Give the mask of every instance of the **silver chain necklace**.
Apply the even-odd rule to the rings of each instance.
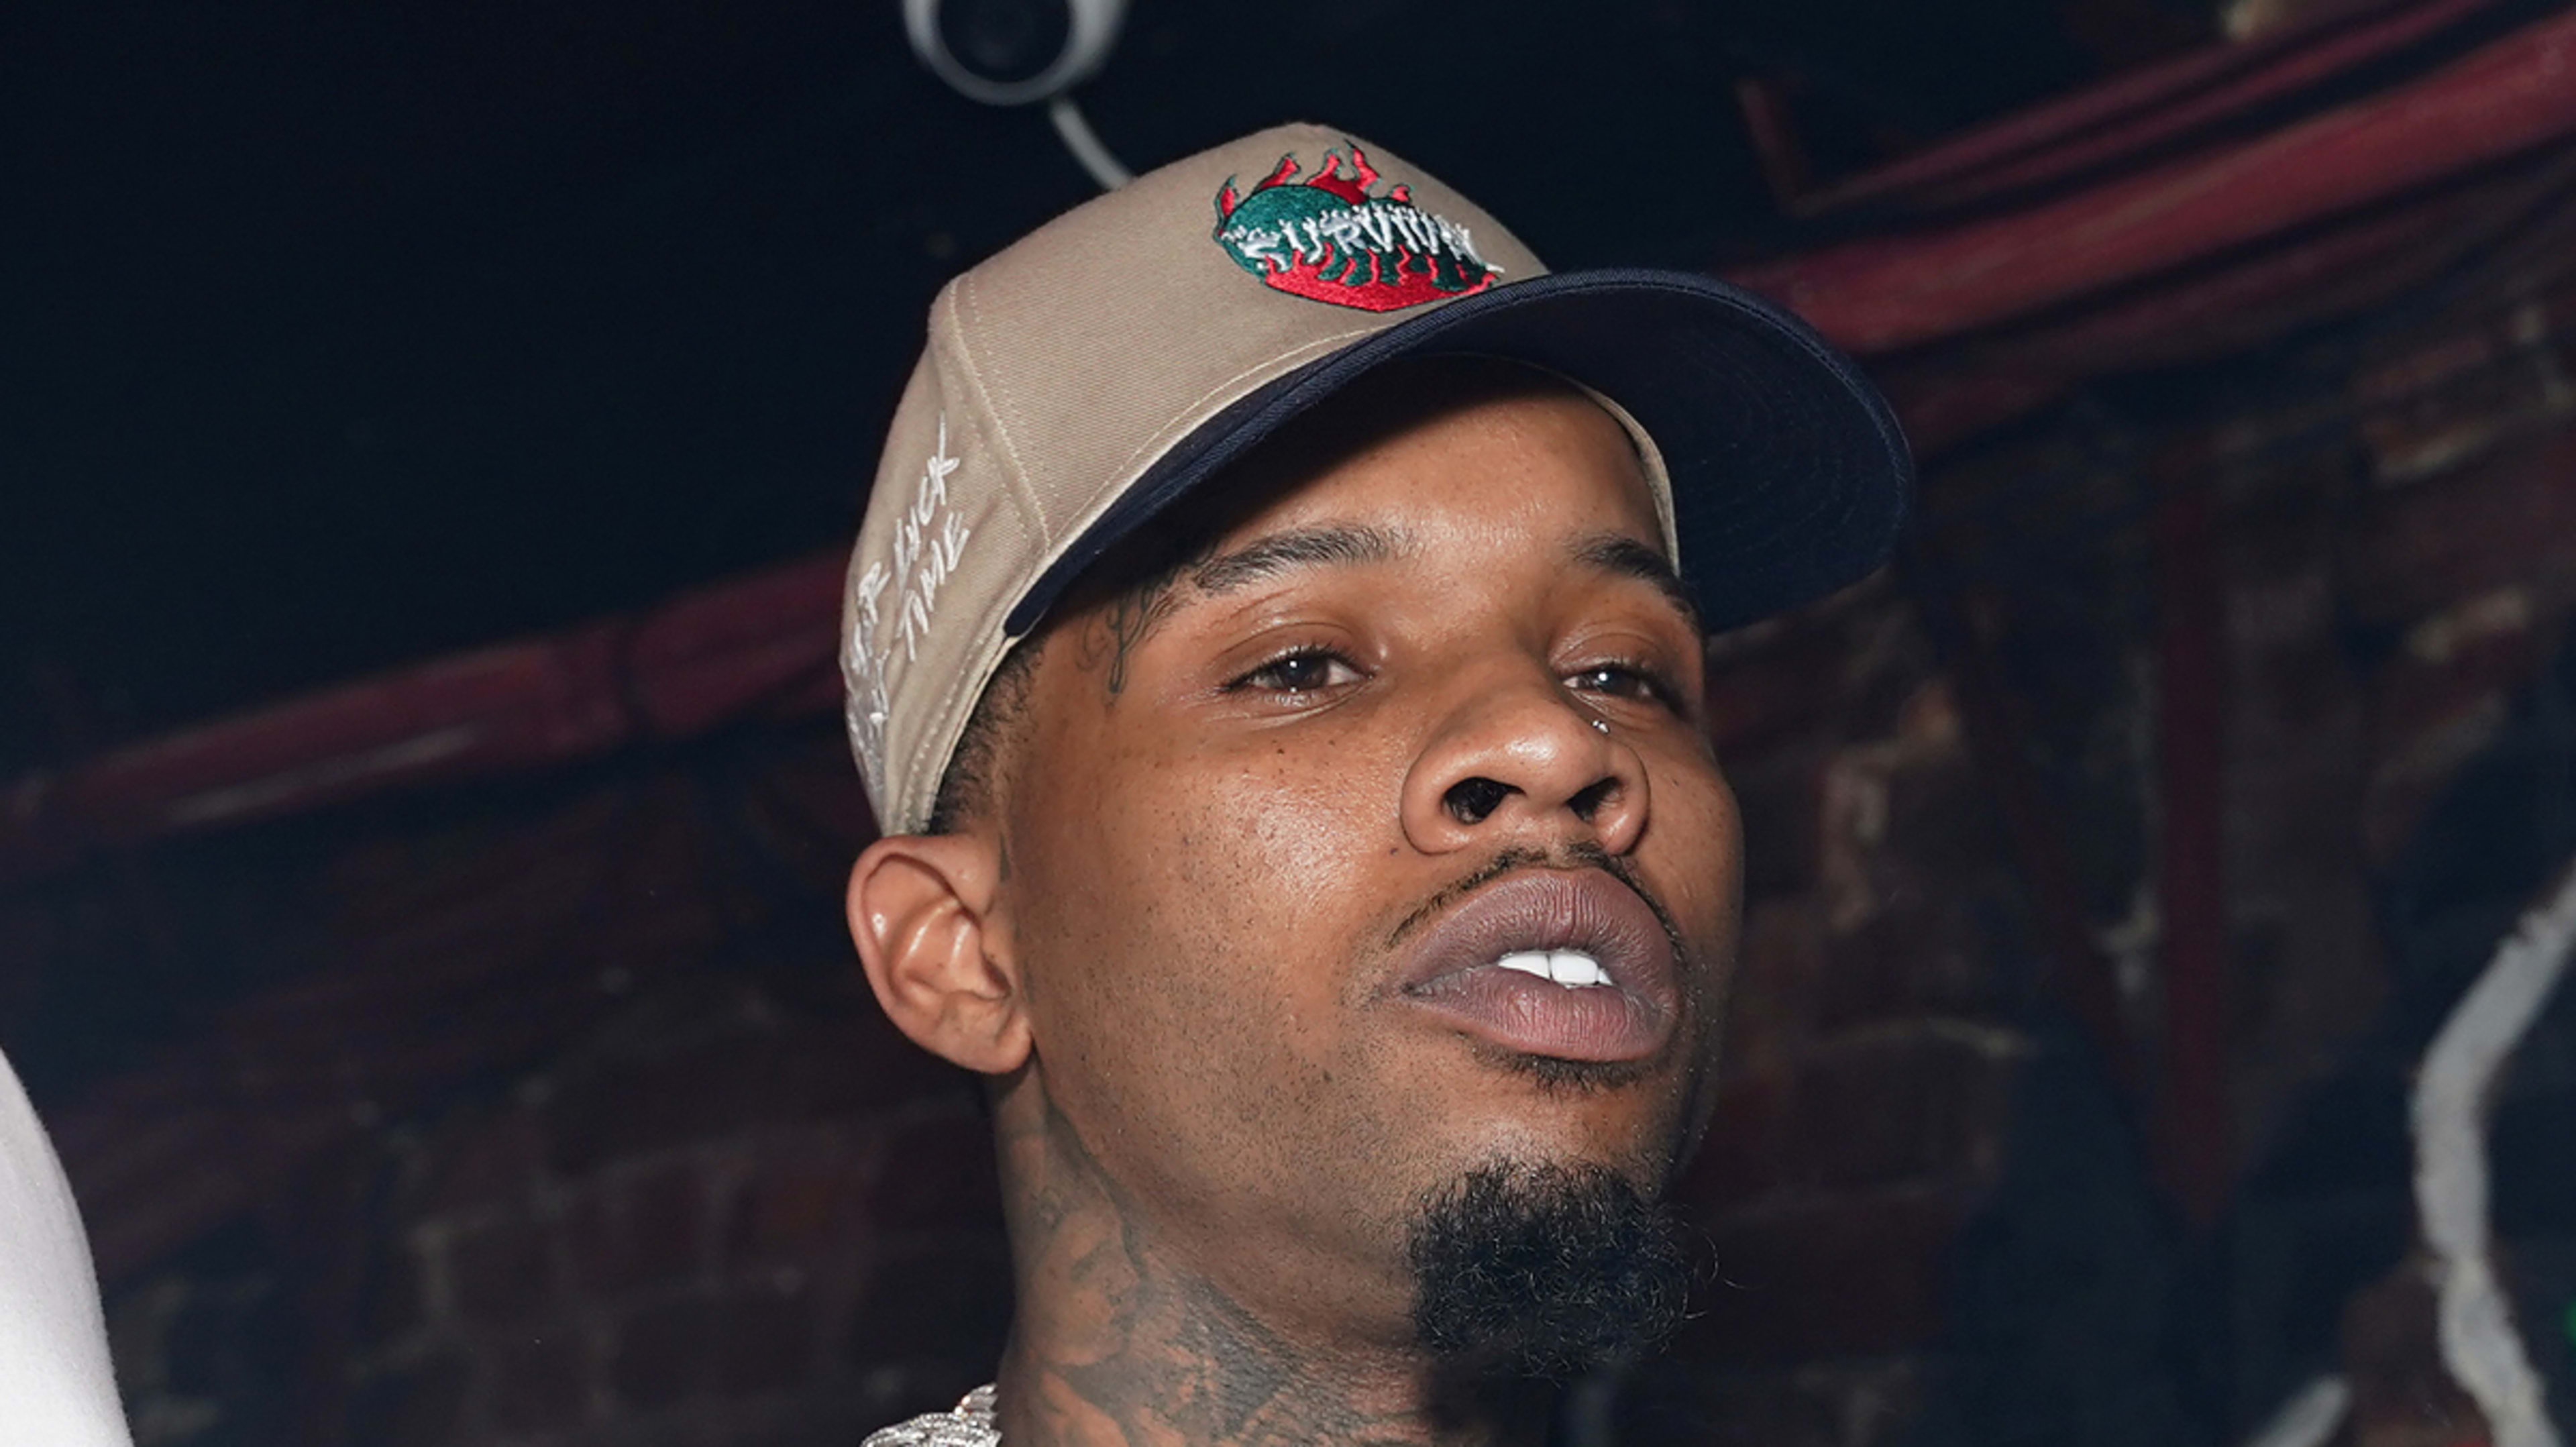
[[[866,1438],[861,1447],[999,1447],[1000,1437],[994,1414],[995,1388],[990,1383],[970,1391],[950,1411],[922,1415],[877,1431]]]

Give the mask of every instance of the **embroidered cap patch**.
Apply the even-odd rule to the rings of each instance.
[[[1219,218],[1213,235],[1239,265],[1275,289],[1316,300],[1373,311],[1388,311],[1482,290],[1496,281],[1498,270],[1477,255],[1467,228],[1417,207],[1404,184],[1372,196],[1379,174],[1354,143],[1347,154],[1326,151],[1319,171],[1304,178],[1294,153],[1283,157],[1269,177],[1240,196],[1231,177],[1215,199]]]

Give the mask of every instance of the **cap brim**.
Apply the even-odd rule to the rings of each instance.
[[[1382,365],[1401,358],[1457,353],[1524,361],[1581,383],[1625,408],[1653,440],[1670,477],[1682,574],[1706,625],[1718,630],[1769,616],[1857,581],[1885,562],[1911,505],[1912,465],[1908,446],[1883,396],[1852,364],[1800,320],[1740,288],[1694,273],[1636,269],[1555,273],[1468,296],[1398,323],[1258,388],[1191,433],[1148,469],[1015,605],[1005,627],[1014,636],[1027,633],[1084,570],[1142,524],[1298,416]]]

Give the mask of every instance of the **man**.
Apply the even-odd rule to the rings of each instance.
[[[1770,307],[1703,277],[1632,271],[1553,275],[1473,204],[1375,147],[1300,125],[1188,158],[1069,213],[951,283],[933,306],[928,348],[898,411],[851,570],[844,657],[853,745],[885,831],[852,871],[849,920],[875,994],[907,1036],[988,1081],[1018,1296],[996,1387],[870,1439],[892,1444],[1530,1441],[1544,1436],[1550,1388],[1650,1348],[1678,1317],[1687,1265],[1657,1204],[1702,1129],[1737,918],[1738,822],[1702,725],[1702,634],[1811,598],[1876,566],[1902,520],[1909,464],[1885,405],[1828,347]]]

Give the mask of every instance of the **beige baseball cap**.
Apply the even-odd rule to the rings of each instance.
[[[847,578],[842,655],[849,739],[883,829],[922,830],[966,722],[1007,649],[1112,545],[1295,416],[1393,359],[1442,353],[1506,358],[1554,372],[1594,394],[1637,439],[1677,563],[1710,627],[1747,622],[1852,582],[1883,562],[1904,520],[1912,472],[1903,436],[1878,392],[1806,325],[1753,295],[1697,273],[1630,269],[1551,273],[1488,213],[1397,156],[1334,129],[1301,123],[1267,130],[1173,163],[1073,209],[951,281],[932,302],[926,347],[895,413]]]

